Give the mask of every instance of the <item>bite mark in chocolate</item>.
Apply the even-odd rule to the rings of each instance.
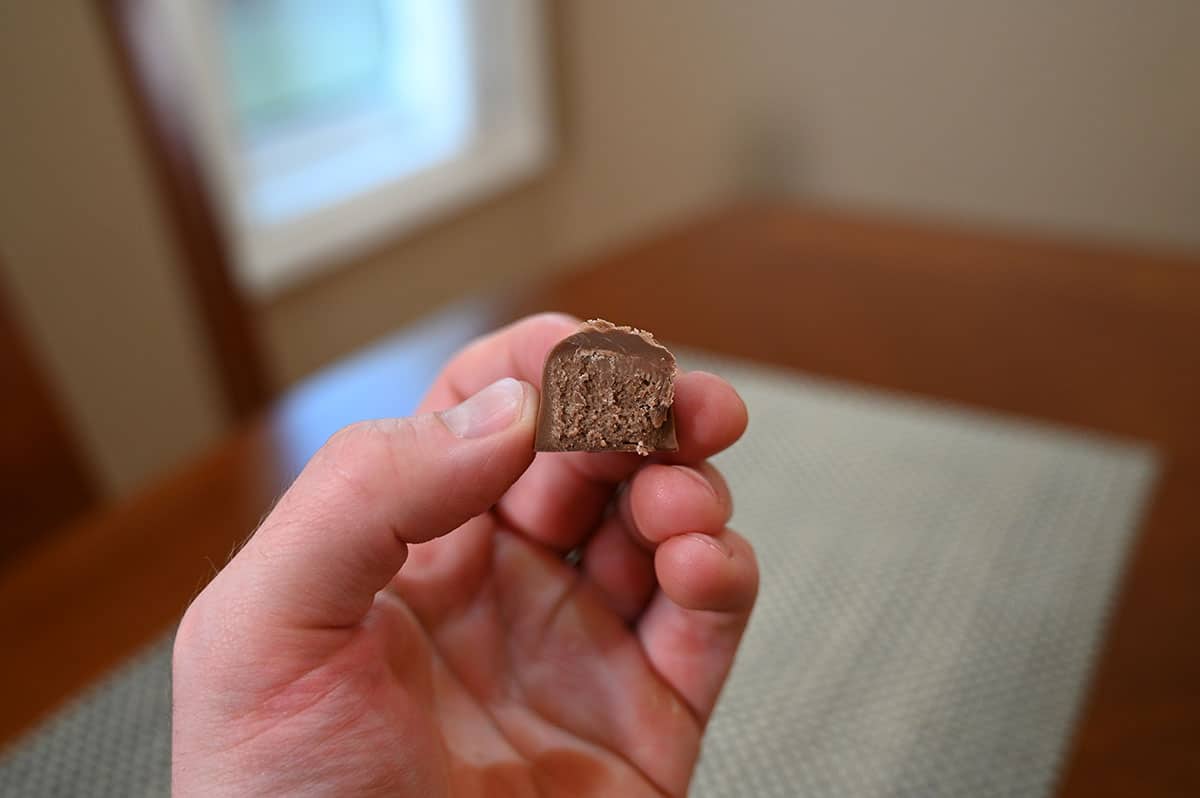
[[[676,451],[677,445],[672,407],[677,367],[673,355],[647,332],[597,319],[584,323],[579,331],[560,342],[550,352],[545,362],[535,444],[536,451],[633,451],[645,456],[656,451]]]

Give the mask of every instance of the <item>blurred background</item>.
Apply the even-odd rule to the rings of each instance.
[[[0,239],[8,312],[30,351],[101,496],[119,495],[217,440],[231,423],[209,338],[185,264],[189,245],[163,196],[158,149],[177,146],[143,118],[149,82],[167,83],[172,117],[198,143],[207,128],[219,129],[205,147],[196,144],[195,184],[207,184],[240,294],[249,307],[272,391],[288,385],[455,297],[537,277],[742,197],[773,195],[925,218],[1169,248],[1200,247],[1199,9],[1185,0],[1038,3],[709,1],[529,3],[541,54],[530,67],[504,49],[522,34],[483,36],[493,53],[472,53],[463,30],[472,3],[436,4],[422,24],[447,27],[408,78],[466,82],[467,86],[411,88],[412,112],[433,130],[411,132],[412,139],[444,137],[393,170],[399,181],[470,146],[472,103],[497,102],[523,91],[544,96],[512,106],[523,118],[497,121],[532,138],[515,166],[483,164],[485,187],[451,186],[427,208],[408,208],[370,230],[325,233],[317,267],[273,244],[295,232],[274,219],[298,219],[379,188],[372,180],[324,189],[321,174],[291,177],[314,188],[306,205],[285,185],[298,207],[272,209],[247,157],[305,152],[292,137],[403,101],[385,87],[400,40],[378,20],[387,10],[424,4],[365,0],[337,4],[256,0],[202,5],[181,36],[170,31],[169,3],[132,3],[151,29],[141,31],[164,73],[113,35],[104,3],[74,0],[57,3],[6,3],[0,28],[6,118],[0,135]],[[352,131],[309,146],[356,149],[370,147],[371,131]],[[482,56],[504,64],[472,80],[461,61]],[[252,265],[244,256],[272,250]],[[386,175],[388,165],[360,169]]]
[[[7,408],[0,422],[5,507],[0,566],[49,539],[70,520],[180,488],[179,473],[203,453],[226,452],[238,432],[345,368],[347,358],[420,322],[453,344],[500,318],[477,310],[499,298],[605,296],[602,283],[635,279],[658,250],[603,279],[582,276],[660,235],[740,223],[761,205],[773,208],[762,228],[784,242],[799,229],[859,268],[894,244],[924,264],[917,225],[950,286],[983,274],[963,295],[998,297],[989,312],[1013,317],[1009,331],[977,340],[1019,339],[1037,304],[1048,328],[1079,333],[1078,360],[1119,382],[1109,365],[1147,361],[1169,374],[1118,433],[1181,440],[1200,340],[1180,338],[1200,315],[1191,267],[1200,252],[1200,5],[1190,0],[1015,2],[835,0],[496,0],[62,0],[3,3],[0,22],[0,374]],[[843,316],[812,358],[790,363],[820,371],[849,346],[888,363],[871,382],[914,388],[948,385],[967,371],[931,356],[900,363],[884,343],[907,329],[861,311],[851,290]],[[1099,406],[1102,382],[1070,379],[1039,390],[1044,373],[1021,374],[1032,400],[970,382],[965,397],[1022,412],[1052,398],[1054,419],[1102,427],[1132,403]],[[793,262],[763,249],[745,279],[768,295]],[[863,270],[853,285],[902,298],[927,292],[901,271],[882,278]],[[682,316],[711,313],[698,306],[615,321],[656,326],[689,342]],[[719,299],[723,289],[681,257],[655,274],[705,283],[687,295]],[[977,312],[950,290],[929,300],[962,329],[972,329]],[[750,333],[790,324],[786,303],[733,319]],[[1103,320],[1164,319],[1166,333],[1107,334]],[[391,382],[348,381],[336,395],[390,390]],[[424,376],[450,349],[431,344],[413,370]],[[782,208],[817,209],[794,223]],[[953,347],[952,334],[929,332],[937,346]],[[1022,288],[1006,293],[1008,263]],[[723,254],[735,276],[741,249]],[[655,278],[668,304],[671,281]],[[679,237],[670,253],[692,252]]]

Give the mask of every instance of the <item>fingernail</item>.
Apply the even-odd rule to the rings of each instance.
[[[702,542],[720,553],[727,558],[731,558],[733,554],[732,550],[727,543],[723,540],[714,536],[697,533],[687,533],[688,537]]]
[[[456,406],[440,413],[441,421],[459,438],[480,438],[499,432],[509,427],[520,418],[525,397],[525,391],[522,383],[512,378],[504,378],[490,385]]]
[[[690,467],[676,464],[673,468],[685,474],[691,479],[703,487],[712,497],[717,498],[716,489],[708,479],[699,471]]]

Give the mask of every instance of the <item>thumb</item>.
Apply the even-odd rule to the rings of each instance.
[[[490,508],[532,462],[537,393],[530,384],[506,377],[449,410],[407,418],[365,422],[345,428],[333,436],[313,458],[248,543],[223,572],[227,588],[240,591],[243,608],[267,611],[271,623],[304,628],[346,627],[361,621],[376,595],[400,569],[407,557],[407,546],[443,535]]]

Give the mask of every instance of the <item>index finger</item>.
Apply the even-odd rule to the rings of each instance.
[[[514,530],[555,549],[570,549],[595,525],[616,486],[649,460],[636,454],[621,452],[587,453],[541,453],[499,504],[497,509]],[[516,377],[540,388],[545,358],[554,345],[578,329],[580,321],[566,314],[544,313],[518,321],[469,345],[448,363],[421,405],[421,412],[448,408],[502,377]],[[746,408],[734,389],[721,378],[701,372],[681,373],[676,383],[676,418],[680,451],[655,455],[650,461],[696,464],[731,445],[746,428]]]
[[[419,406],[418,413],[442,410],[457,404],[499,379],[512,377],[532,384],[540,390],[544,363],[547,355],[554,345],[577,330],[580,324],[578,319],[563,313],[543,313],[524,318],[470,344],[453,357],[443,369]]]

